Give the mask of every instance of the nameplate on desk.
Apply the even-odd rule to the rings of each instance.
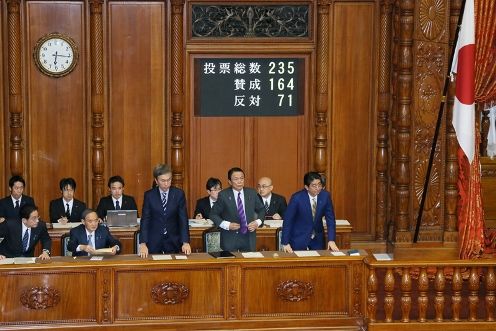
[[[243,252],[242,255],[244,258],[262,258],[264,257],[262,253],[260,252]]]
[[[169,254],[165,254],[163,255],[153,255],[151,256],[153,260],[172,260],[172,256]]]
[[[314,250],[308,250],[306,251],[294,251],[295,254],[299,257],[316,257],[321,255],[316,251]]]

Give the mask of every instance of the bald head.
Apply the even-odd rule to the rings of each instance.
[[[258,182],[257,189],[258,193],[263,197],[268,197],[271,193],[273,189],[272,180],[268,177],[261,177]]]

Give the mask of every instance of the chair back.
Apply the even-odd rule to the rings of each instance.
[[[283,251],[283,248],[281,243],[282,235],[282,227],[278,227],[276,231],[276,235],[275,240],[276,240],[276,244],[275,246],[278,251]]]
[[[61,256],[72,256],[72,252],[67,249],[67,245],[69,241],[70,237],[69,233],[66,233],[61,236]]]
[[[203,249],[204,252],[217,252],[222,251],[221,247],[220,246],[220,229],[216,227],[215,227],[203,231],[202,235]]]
[[[139,253],[139,249],[140,241],[139,243],[140,237],[140,230],[137,230],[134,234],[134,244],[135,242],[134,249],[134,253],[137,254]]]

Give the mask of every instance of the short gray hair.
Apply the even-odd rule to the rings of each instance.
[[[154,178],[157,178],[162,175],[172,173],[171,167],[169,165],[165,164],[159,164],[155,166],[153,170],[153,174]]]

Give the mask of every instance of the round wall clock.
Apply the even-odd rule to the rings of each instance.
[[[35,62],[40,71],[45,74],[52,77],[61,77],[67,75],[74,69],[77,64],[79,55],[77,46],[73,39],[61,33],[54,32],[54,33],[47,34],[40,38],[35,46],[33,54]]]

